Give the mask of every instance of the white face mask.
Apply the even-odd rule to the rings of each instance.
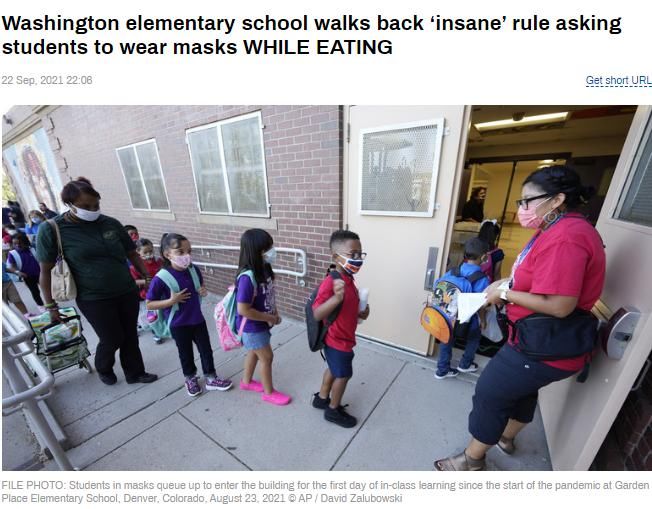
[[[97,220],[101,214],[99,207],[97,211],[91,211],[84,209],[79,208],[69,204],[68,206],[73,214],[80,219],[84,221],[92,222]]]
[[[263,258],[265,262],[271,265],[275,263],[277,255],[276,249],[273,246],[271,249],[264,253],[263,254]]]

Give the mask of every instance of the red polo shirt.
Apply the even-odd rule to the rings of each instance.
[[[340,351],[351,352],[356,343],[355,334],[357,324],[359,309],[359,299],[357,287],[355,285],[353,277],[345,273],[340,272],[342,279],[345,283],[344,295],[344,299],[338,316],[334,322],[329,328],[325,340],[325,344]],[[334,295],[333,286],[334,279],[329,275],[322,282],[320,286],[315,300],[313,304],[313,310],[321,305]]]
[[[590,311],[600,296],[604,285],[606,262],[602,240],[596,229],[579,214],[570,213],[547,230],[541,231],[529,252],[515,272],[512,290],[528,292],[535,294],[572,296],[578,298],[577,308]],[[571,371],[577,371],[583,369],[587,355],[573,358],[544,362],[556,368]],[[517,304],[507,304],[507,317],[513,322],[534,312]]]

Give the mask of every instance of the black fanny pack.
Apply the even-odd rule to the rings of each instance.
[[[592,352],[597,342],[599,320],[589,312],[576,308],[571,314],[564,318],[558,318],[550,315],[535,313],[516,321],[513,325],[512,333],[517,335],[518,341],[516,347],[519,351],[534,360],[557,360],[577,357]]]

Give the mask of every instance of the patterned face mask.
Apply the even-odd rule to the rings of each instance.
[[[364,262],[360,259],[347,258],[342,255],[338,253],[339,257],[344,260],[344,263],[338,261],[337,263],[342,267],[344,271],[350,275],[353,275],[359,272]]]
[[[176,265],[185,269],[190,266],[191,262],[191,256],[192,255],[188,254],[187,255],[183,255],[175,256],[171,257],[171,261]]]

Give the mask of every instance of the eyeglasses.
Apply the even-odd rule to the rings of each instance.
[[[547,193],[546,194],[542,194],[537,196],[516,200],[516,203],[518,207],[523,207],[524,210],[528,210],[528,208],[529,202],[540,199],[546,197],[552,196],[551,194]]]
[[[346,255],[348,257],[355,260],[363,260],[366,258],[367,254],[366,252],[351,252],[349,253],[339,253],[341,257],[342,256]]]

